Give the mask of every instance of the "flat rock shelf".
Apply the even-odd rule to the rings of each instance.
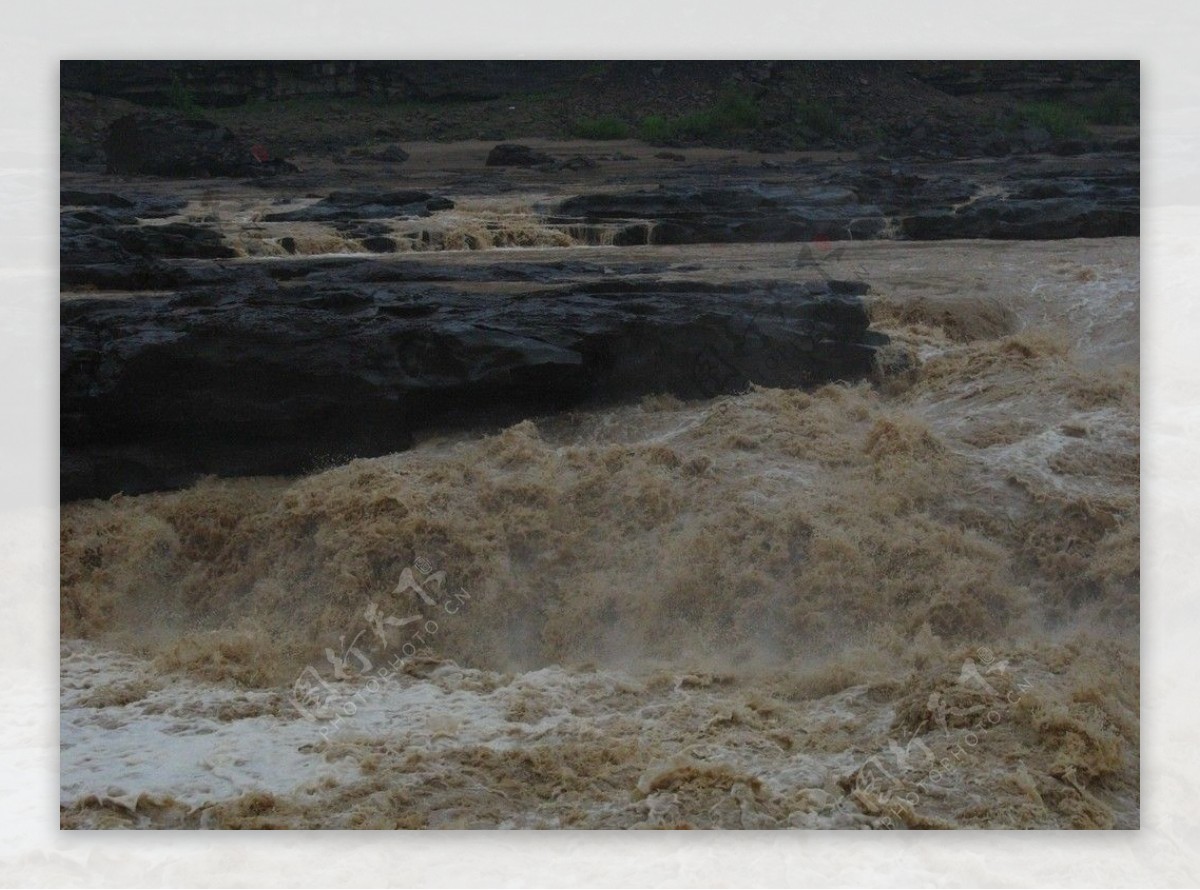
[[[189,485],[201,474],[241,475],[286,474],[311,470],[323,459],[377,455],[407,448],[418,432],[436,428],[488,427],[536,415],[662,393],[695,398],[743,390],[751,384],[800,387],[870,374],[876,349],[888,339],[871,331],[862,299],[867,285],[851,281],[769,282],[717,285],[643,277],[577,282],[498,294],[455,290],[452,283],[384,282],[385,270],[354,260],[313,264],[306,275],[298,263],[251,268],[241,287],[199,288],[170,295],[78,299],[64,303],[62,319],[62,498],[99,497]],[[272,268],[295,277],[283,283],[270,276]],[[372,281],[356,277],[370,268]]]

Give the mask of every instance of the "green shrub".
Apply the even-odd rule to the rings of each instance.
[[[701,140],[717,133],[719,129],[710,111],[700,111],[678,116],[669,122],[671,138],[675,140]]]
[[[722,92],[714,106],[708,113],[707,125],[715,131],[722,132],[750,129],[759,126],[761,115],[757,105],[751,97],[737,90],[728,89]]]
[[[652,115],[643,118],[639,126],[639,136],[643,141],[654,144],[664,143],[670,140],[672,132],[671,124],[666,118],[660,115]]]
[[[1019,111],[1018,118],[1020,123],[1038,126],[1044,129],[1054,138],[1073,138],[1087,134],[1088,119],[1082,110],[1076,107],[1054,102],[1037,102],[1023,105]]]
[[[660,144],[672,144],[687,140],[700,141],[721,140],[729,136],[758,126],[761,121],[761,113],[755,101],[740,91],[728,89],[721,93],[713,105],[707,109],[669,118],[658,115],[649,116],[643,119],[639,127],[639,135],[646,142]]]
[[[631,128],[627,123],[613,116],[603,116],[598,118],[588,118],[577,121],[572,128],[574,135],[580,138],[595,140],[611,140],[628,138],[631,133]]]

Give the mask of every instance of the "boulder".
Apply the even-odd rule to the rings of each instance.
[[[410,156],[408,152],[398,145],[392,144],[385,147],[371,154],[370,158],[377,161],[397,164],[401,164],[408,160]]]
[[[530,167],[554,163],[554,158],[547,154],[534,150],[528,146],[509,143],[502,143],[495,146],[489,153],[486,160],[486,166],[515,166]]]
[[[110,126],[104,144],[108,172],[125,175],[150,175],[181,178],[200,177],[256,177],[296,171],[294,166],[282,160],[258,160],[252,146],[225,128],[209,120],[164,113],[139,112],[116,119]]]
[[[306,207],[295,210],[266,214],[262,217],[264,222],[351,222],[376,219],[393,218],[401,219],[426,217],[437,211],[451,209],[456,205],[449,199],[419,190],[400,190],[385,192],[360,190],[356,191],[335,191],[325,198]]]
[[[397,242],[394,238],[378,235],[361,238],[360,244],[366,249],[374,253],[394,253],[397,249]]]

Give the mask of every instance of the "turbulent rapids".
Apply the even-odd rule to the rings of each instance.
[[[1138,283],[1136,238],[1033,243],[851,244],[823,261],[826,273],[872,281],[872,321],[909,360],[878,380],[801,390],[761,388],[696,402],[655,395],[625,406],[528,419],[496,433],[435,435],[398,454],[341,464],[299,479],[209,479],[183,491],[65,504],[62,516],[63,821],[67,826],[554,827],[933,827],[937,826],[1132,827],[1138,823]],[[794,249],[768,244],[746,248],[622,248],[624,260],[662,249],[713,280],[794,274]]]
[[[1139,714],[1139,161],[1136,63],[321,63],[64,63],[64,81],[99,93],[64,94],[61,229],[61,825],[66,828],[1136,828],[1141,824]],[[193,90],[205,113],[153,113],[126,100],[188,107]]]

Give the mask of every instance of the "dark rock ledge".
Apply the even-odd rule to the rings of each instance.
[[[300,474],[332,461],[388,453],[410,447],[415,433],[432,428],[488,428],[544,413],[667,392],[688,398],[742,390],[750,383],[796,387],[869,374],[876,349],[887,338],[869,331],[859,282],[713,285],[643,278],[570,284],[506,295],[464,293],[448,285],[351,282],[342,277],[361,267],[353,263],[325,279],[284,283],[264,276],[237,286],[194,288],[172,296],[69,300],[63,304],[61,320],[61,497],[66,500],[182,487],[203,475]]]

